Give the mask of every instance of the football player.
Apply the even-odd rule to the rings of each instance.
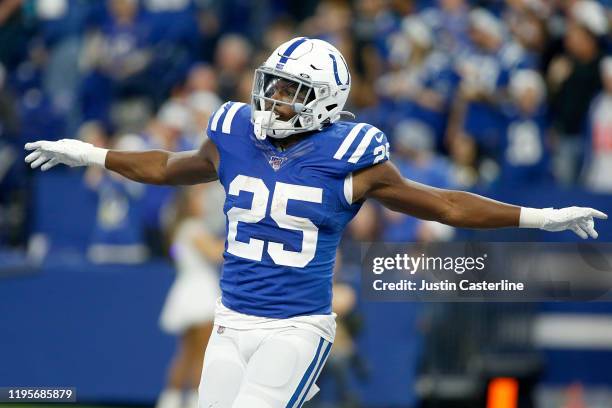
[[[105,150],[76,140],[42,141],[26,144],[25,149],[34,151],[25,158],[32,168],[47,170],[60,163],[72,166],[99,165],[141,183],[186,185],[219,180],[226,190],[225,208],[227,231],[221,287],[222,296],[217,305],[214,332],[207,346],[200,388],[200,408],[262,408],[299,407],[317,392],[315,382],[329,354],[335,332],[334,315],[331,310],[332,274],[338,244],[343,230],[366,199],[374,199],[393,210],[458,227],[477,228],[523,227],[557,231],[569,229],[583,238],[597,238],[593,218],[606,218],[605,214],[590,208],[539,209],[518,207],[464,192],[433,188],[404,179],[389,160],[389,146],[385,134],[374,126],[341,120],[351,85],[351,78],[346,61],[339,51],[327,42],[301,37],[279,46],[255,73],[251,104],[227,101],[209,120],[206,140],[199,150],[176,153],[157,150],[140,152]]]

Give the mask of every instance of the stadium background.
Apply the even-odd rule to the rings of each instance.
[[[32,140],[77,137],[102,146],[180,150],[195,148],[203,141],[202,124],[223,100],[249,101],[253,69],[279,44],[300,34],[325,39],[338,47],[350,63],[353,81],[349,107],[360,121],[372,123],[388,134],[393,150],[392,157],[406,177],[437,186],[467,189],[512,202],[534,207],[584,205],[612,213],[612,62],[604,58],[610,50],[608,2],[521,0],[468,2],[464,0],[258,1],[222,0],[3,0],[0,11],[0,386],[76,386],[81,403],[152,405],[161,389],[175,340],[158,329],[159,312],[175,272],[163,241],[164,215],[172,205],[175,189],[156,186],[141,187],[106,178],[94,187],[84,180],[84,171],[61,167],[47,173],[33,172],[23,162],[23,144]],[[508,384],[488,381],[496,377],[518,377],[520,406],[557,407],[612,407],[612,306],[607,303],[454,304],[375,303],[359,301],[348,319],[356,347],[330,361],[320,382],[323,390],[313,406],[413,407],[418,406],[505,406],[490,396],[495,383],[508,393]],[[366,205],[345,236],[343,247],[348,252],[358,240],[420,241],[453,240],[529,241],[577,241],[571,232],[556,234],[533,231],[455,231],[392,214],[374,204]],[[359,269],[346,256],[336,279],[358,289]],[[599,223],[600,241],[612,240],[612,223]]]

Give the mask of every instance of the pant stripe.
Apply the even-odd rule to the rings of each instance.
[[[297,407],[300,408],[305,401],[305,399],[312,386],[315,382],[319,375],[325,363],[332,346],[332,343],[328,343],[317,368],[311,378],[309,384],[306,389]]]
[[[296,402],[300,395],[302,390],[310,377],[312,372],[314,371],[317,364],[324,341],[322,337],[319,343],[314,357],[312,361],[308,367],[303,377],[294,393],[285,408],[292,408]]]

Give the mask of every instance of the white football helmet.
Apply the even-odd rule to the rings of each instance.
[[[332,45],[322,40],[300,37],[291,40],[278,47],[260,68],[256,69],[252,93],[252,114],[251,118],[257,138],[264,140],[266,136],[279,139],[298,133],[321,129],[325,125],[336,122],[342,114],[353,115],[342,110],[349,94],[351,83],[351,78],[346,61],[339,51]],[[291,108],[296,114],[288,119],[280,120],[277,108],[284,105]]]

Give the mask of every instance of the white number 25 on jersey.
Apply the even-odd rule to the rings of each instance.
[[[289,251],[285,250],[282,243],[274,242],[269,242],[267,252],[276,264],[294,267],[304,267],[314,258],[318,239],[318,228],[309,219],[290,215],[286,213],[288,200],[297,200],[318,203],[322,203],[323,190],[319,188],[276,182],[271,205],[270,216],[280,228],[303,232],[301,251]],[[248,243],[236,240],[238,226],[239,222],[250,223],[257,223],[265,217],[269,196],[269,190],[261,179],[238,174],[230,184],[228,194],[238,196],[242,190],[253,193],[252,205],[250,209],[234,207],[227,211],[228,225],[228,239],[227,251],[234,255],[252,260],[261,261],[265,242],[251,237]]]

